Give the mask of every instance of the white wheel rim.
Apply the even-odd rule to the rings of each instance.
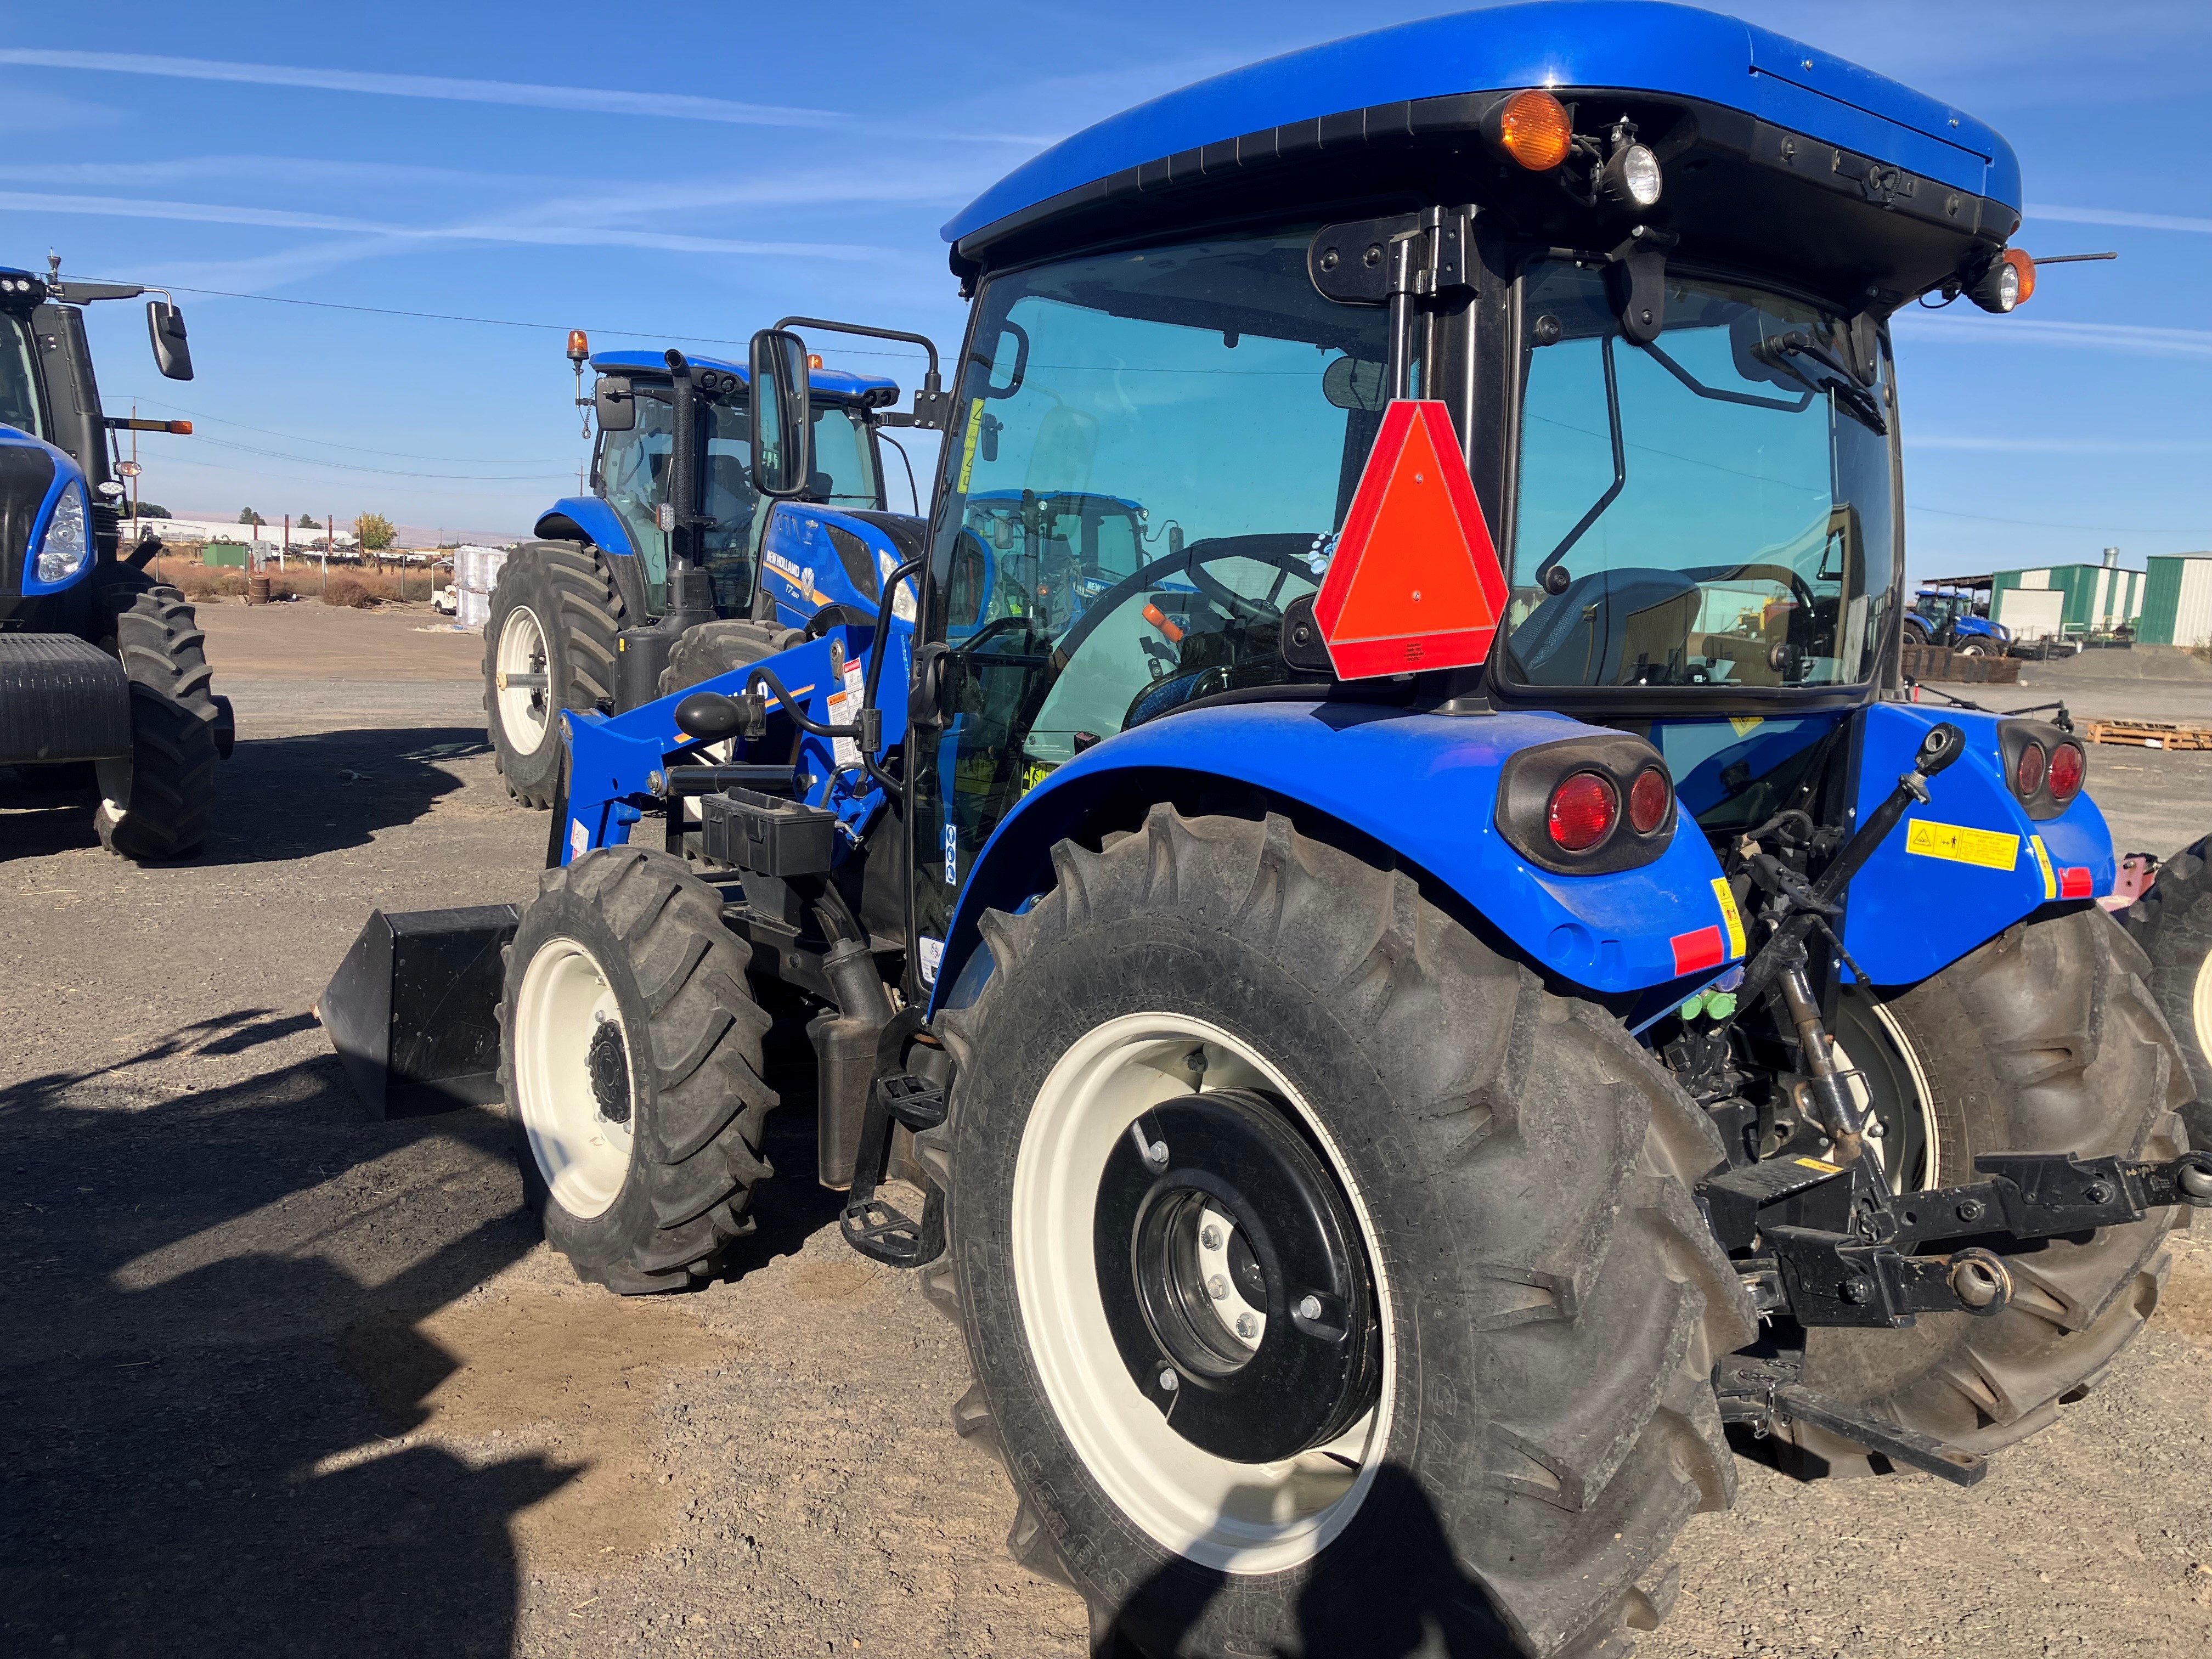
[[[1030,1352],[1064,1433],[1117,1509],[1164,1547],[1206,1567],[1242,1575],[1281,1571],[1310,1559],[1343,1530],[1371,1487],[1388,1443],[1395,1376],[1389,1295],[1369,1212],[1328,1131],[1283,1074],[1246,1043],[1208,1023],[1180,1014],[1142,1013],[1117,1018],[1090,1031],[1060,1059],[1037,1094],[1018,1154],[1012,1202],[1012,1244],[1017,1296]],[[1188,1056],[1203,1047],[1205,1089],[1261,1089],[1288,1101],[1319,1145],[1355,1216],[1372,1277],[1382,1331],[1382,1370],[1378,1406],[1328,1446],[1279,1463],[1250,1464],[1225,1460],[1185,1440],[1132,1381],[1108,1323],[1095,1263],[1093,1213],[1108,1158],[1146,1109],[1192,1091]]]
[[[495,669],[500,678],[495,688],[501,727],[511,748],[519,755],[532,755],[545,742],[550,728],[552,700],[550,688],[510,687],[504,684],[507,675],[547,673],[545,635],[540,622],[529,607],[517,605],[503,619],[495,655]]]
[[[588,950],[571,939],[557,937],[539,948],[526,969],[515,1004],[514,1034],[518,1108],[536,1164],[555,1201],[572,1215],[586,1220],[607,1211],[620,1193],[631,1161],[631,1124],[617,1124],[600,1115],[586,1057],[599,1028],[611,1024],[629,1044],[608,977]]]
[[[1868,1118],[1868,1152],[1874,1157],[1892,1194],[1932,1189],[1941,1184],[1942,1139],[1940,1125],[1933,1109],[1934,1095],[1918,1056],[1898,1021],[1885,1005],[1872,1002],[1870,1011],[1905,1070],[1915,1097],[1907,1108],[1916,1115],[1922,1134],[1923,1152],[1917,1173],[1891,1170],[1881,1121],[1875,1115],[1872,1091],[1840,1041],[1832,1042],[1835,1057],[1858,1108]]]
[[[2212,1066],[2212,951],[2199,963],[2191,1000],[2191,1012],[2197,1042],[2208,1066]]]

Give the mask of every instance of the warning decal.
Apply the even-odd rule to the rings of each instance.
[[[1444,403],[1401,399],[1389,404],[1314,606],[1316,619],[1339,678],[1357,678],[1480,665],[1486,658],[1507,602],[1505,579]]]
[[[1730,959],[1741,957],[1745,952],[1747,943],[1744,925],[1730,885],[1726,878],[1714,878],[1711,884],[1723,914],[1728,940],[1728,955]]]
[[[2055,899],[2059,896],[2058,883],[2045,844],[2040,836],[2030,836],[2030,845],[2040,870],[2045,890],[2044,895],[2046,901]]]
[[[1965,826],[1945,824],[1929,820],[1913,820],[1908,824],[1906,850],[1910,854],[2002,871],[2012,871],[2018,863],[2021,840],[2018,836]]]

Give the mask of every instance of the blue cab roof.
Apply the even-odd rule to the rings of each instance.
[[[1042,152],[975,198],[942,228],[950,244],[1061,195],[1144,164],[1272,128],[1396,102],[1535,86],[1650,91],[1711,101],[2020,210],[2021,183],[2015,154],[1994,130],[1961,111],[1839,58],[1741,21],[1693,8],[1642,0],[1547,0],[1410,22],[1279,56],[1176,90],[1100,122]]]
[[[811,393],[835,398],[864,399],[869,393],[888,390],[896,397],[898,391],[896,382],[886,377],[861,374],[845,370],[823,368],[812,370],[809,377]],[[589,360],[595,371],[611,374],[667,374],[665,356],[660,352],[637,350],[597,352]],[[749,384],[749,365],[708,356],[687,354],[688,361],[697,367],[733,375]]]

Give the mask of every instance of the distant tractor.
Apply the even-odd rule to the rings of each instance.
[[[2033,290],[2014,151],[1982,122],[1805,45],[1681,6],[1520,4],[1432,19],[1270,59],[1139,105],[1024,163],[945,228],[969,316],[953,386],[915,405],[945,436],[926,517],[812,501],[807,338],[781,325],[751,343],[749,482],[768,500],[761,583],[787,635],[765,655],[618,710],[565,709],[549,864],[529,904],[374,922],[468,969],[416,1019],[343,1018],[358,974],[325,996],[380,1066],[465,1037],[476,1075],[495,1057],[526,1197],[580,1276],[629,1294],[683,1290],[721,1273],[769,1168],[767,1034],[795,1000],[811,1012],[817,1179],[844,1194],[843,1236],[958,1322],[974,1376],[951,1424],[1006,1462],[1016,1557],[1087,1598],[1094,1653],[1127,1659],[1389,1653],[1618,1655],[1671,1603],[1670,1542],[1692,1514],[1730,1505],[1740,1451],[1811,1477],[1912,1469],[1962,1486],[2094,1387],[2158,1306],[2171,1232],[2212,1199],[2201,1108],[2140,953],[2099,906],[2116,866],[2079,738],[2053,722],[1904,700],[1905,538],[1892,316],[1928,295],[2008,313]],[[2000,1506],[1961,1510],[1951,1547],[1884,1562],[1893,1581],[2001,1559]],[[1820,1528],[1741,1545],[1765,1579],[1825,1542]],[[696,539],[672,544],[671,583],[704,582]]]
[[[1972,592],[1948,586],[1920,589],[1903,621],[1904,639],[1907,643],[1943,645],[1966,655],[2002,656],[2012,637],[2009,629],[1988,619],[1986,600],[1978,605]]]
[[[581,337],[572,337],[571,361],[595,370],[596,440],[588,495],[561,499],[539,517],[534,536],[507,558],[489,600],[483,664],[487,730],[509,793],[526,805],[544,808],[558,790],[557,714],[562,708],[616,713],[675,689],[768,655],[796,624],[777,621],[760,578],[760,501],[749,479],[747,368],[715,359],[632,351],[585,356]],[[811,374],[817,473],[807,481],[805,499],[837,509],[880,513],[886,505],[876,426],[899,390],[889,379],[815,367]],[[689,591],[672,567],[669,548],[678,535],[697,538],[698,556]],[[799,625],[818,609],[800,599]]]
[[[103,413],[81,308],[86,303],[161,294],[147,307],[156,367],[168,379],[190,380],[192,371],[184,320],[167,294],[139,285],[63,280],[56,258],[47,276],[0,267],[0,763],[46,783],[97,796],[94,828],[110,851],[138,860],[187,857],[203,845],[215,796],[217,760],[230,754],[234,726],[228,701],[215,694],[194,609],[177,588],[156,581],[143,568],[161,545],[150,537],[125,556],[118,548],[123,486],[117,479],[111,434],[119,429],[190,434],[191,422],[112,417]]]

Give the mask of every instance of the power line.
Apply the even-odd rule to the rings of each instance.
[[[363,453],[389,458],[439,461],[453,464],[534,465],[566,465],[566,458],[461,458],[447,455],[430,456],[407,452],[391,452],[252,426],[220,417],[209,416],[188,408],[148,394],[129,393],[131,399],[213,423],[294,441],[304,441],[353,453]]]

